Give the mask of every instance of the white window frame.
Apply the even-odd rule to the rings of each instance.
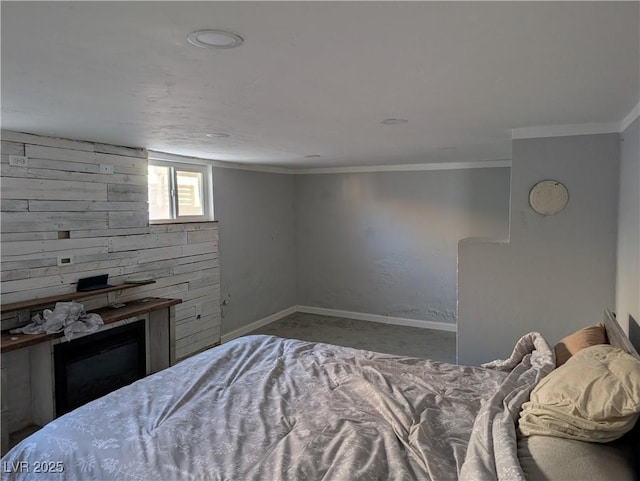
[[[213,178],[211,165],[197,159],[182,159],[178,157],[171,156],[171,158],[158,158],[161,156],[150,156],[148,160],[149,166],[153,166],[168,167],[172,169],[172,182],[170,188],[171,212],[172,218],[168,219],[159,219],[155,220],[149,219],[149,224],[167,224],[214,221],[213,188]],[[203,215],[195,216],[180,216],[178,209],[177,177],[176,170],[195,172],[202,174],[203,183],[202,185]]]

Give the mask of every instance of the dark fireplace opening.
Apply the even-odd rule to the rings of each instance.
[[[60,416],[84,404],[140,379],[146,375],[145,328],[145,320],[135,322],[89,335],[72,341],[54,345],[56,416]]]

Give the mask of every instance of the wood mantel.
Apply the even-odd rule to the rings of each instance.
[[[109,307],[109,306],[90,311],[101,316],[105,325],[136,316],[149,312],[167,308],[181,303],[181,299],[171,299],[148,297],[138,300],[127,302],[125,306],[118,308]],[[4,353],[31,346],[50,340],[62,337],[64,333],[46,334],[3,334],[1,336],[1,347],[0,351]],[[136,286],[140,284],[131,284],[131,286]],[[106,289],[101,291],[105,293]],[[18,307],[21,309],[27,307]]]
[[[112,292],[129,289],[155,283],[155,281],[140,283],[125,283],[102,289],[83,292],[75,292],[35,299],[27,301],[23,301],[7,304],[3,304],[0,311],[2,313],[28,309],[58,302],[64,302],[100,296]]]

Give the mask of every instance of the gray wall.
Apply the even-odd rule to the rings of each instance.
[[[456,268],[458,239],[470,236],[508,236],[509,168],[491,168],[486,169],[311,175],[296,175],[296,191],[298,304],[414,319],[454,323],[456,316]]]
[[[214,168],[214,207],[220,227],[219,245],[221,268],[221,294],[223,303],[221,331],[223,335],[296,304],[295,238],[294,223],[294,176],[219,168]]]
[[[640,320],[640,154],[639,145],[640,119],[636,119],[623,133],[621,137],[620,164],[620,183],[618,229],[618,248],[616,286],[616,311],[621,324],[625,329],[630,316],[635,320],[635,328]],[[635,332],[631,324],[630,334]],[[640,346],[639,339],[635,339],[636,343]]]
[[[618,188],[619,174],[619,134],[598,135],[515,140],[513,144],[511,207],[511,235],[509,243],[487,243],[464,241],[459,245],[458,363],[474,364],[509,355],[514,343],[521,335],[533,330],[541,331],[552,344],[568,333],[589,324],[601,321],[604,309],[614,306]],[[564,183],[569,191],[570,200],[565,210],[554,216],[540,216],[528,206],[528,194],[533,184],[544,179],[555,179]]]

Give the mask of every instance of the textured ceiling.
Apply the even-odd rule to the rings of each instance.
[[[619,121],[639,102],[639,2],[285,2],[2,2],[2,129],[126,145],[218,160],[297,168],[508,159],[511,154],[510,129],[531,126]],[[190,31],[206,28],[227,29],[242,35],[246,42],[238,49],[214,50],[191,46],[185,38]],[[408,118],[408,124],[381,125],[383,118]],[[228,139],[207,138],[211,132],[228,132]]]

